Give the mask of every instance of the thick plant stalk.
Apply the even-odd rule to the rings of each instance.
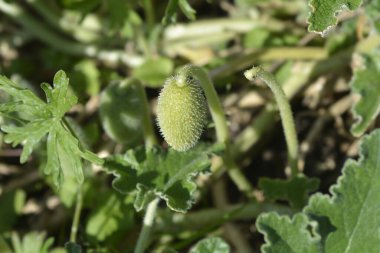
[[[191,76],[198,79],[200,84],[203,89],[208,103],[212,118],[214,122],[216,131],[217,141],[225,145],[225,151],[223,156],[223,160],[227,168],[229,174],[234,183],[236,184],[239,189],[247,194],[247,196],[251,196],[253,188],[250,183],[245,177],[233,159],[231,149],[231,145],[229,135],[229,131],[225,115],[216,91],[212,82],[205,70],[200,67],[192,65],[187,65],[178,75]]]
[[[152,228],[154,224],[154,220],[156,215],[157,206],[159,202],[159,201],[158,197],[148,204],[145,216],[143,221],[143,225],[142,230],[138,239],[138,240],[134,253],[143,253],[147,247],[148,246],[149,238]]]
[[[264,81],[272,91],[279,109],[284,132],[288,150],[288,162],[291,169],[291,174],[294,178],[298,173],[298,140],[296,132],[294,120],[290,105],[288,100],[283,90],[279,84],[278,84],[273,75],[259,67],[254,67],[251,69],[246,71],[244,74],[247,79],[251,81],[256,77],[257,77]]]

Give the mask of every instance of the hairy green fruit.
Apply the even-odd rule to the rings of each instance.
[[[191,77],[187,77],[183,74],[168,79],[165,84],[158,98],[157,117],[158,123],[161,133],[168,144],[174,149],[178,151],[186,151],[195,145],[199,139],[206,124],[208,110],[206,100],[199,82]]]

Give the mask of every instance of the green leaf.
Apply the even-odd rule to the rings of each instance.
[[[195,16],[196,12],[190,5],[187,0],[179,0],[179,6],[182,11],[187,18],[191,20],[195,20]]]
[[[303,213],[296,214],[292,220],[286,216],[280,216],[274,213],[261,214],[257,221],[257,226],[260,232],[264,233],[267,244],[263,246],[263,252],[283,252],[296,253],[300,252],[349,253],[365,252],[372,253],[380,252],[380,240],[379,227],[380,207],[379,209],[380,197],[379,193],[380,189],[380,128],[362,139],[359,161],[348,160],[345,164],[337,184],[331,187],[330,192],[332,196],[317,193],[312,196]]]
[[[100,197],[99,205],[91,214],[87,223],[86,228],[86,233],[91,236],[95,237],[99,241],[103,241],[112,236],[116,232],[121,233],[131,227],[133,223],[134,215],[134,211],[132,203],[129,196],[128,197],[121,195],[117,192],[113,191],[113,192],[105,194]]]
[[[41,84],[41,87],[44,91],[46,95],[48,107],[53,114],[53,117],[58,118],[62,118],[64,114],[74,106],[77,102],[77,98],[69,89],[69,80],[66,75],[64,71],[60,70],[55,74],[53,82],[53,86],[46,83]]]
[[[319,184],[319,180],[315,178],[300,177],[296,177],[289,180],[276,179],[262,178],[259,179],[259,186],[264,192],[266,198],[273,200],[288,200],[291,206],[297,209],[302,209],[307,203],[309,197],[309,193],[314,191],[318,189]]]
[[[311,198],[309,204],[304,211],[316,220],[327,217],[335,230],[328,234],[321,234],[326,240],[324,247],[327,253],[343,252],[347,253],[366,252],[370,253],[380,252],[380,240],[379,227],[380,207],[379,209],[380,197],[380,130],[375,130],[371,135],[364,137],[361,144],[360,156],[359,161],[349,160],[345,163],[342,174],[337,184],[331,187],[330,191],[332,196],[316,194]]]
[[[191,253],[228,253],[230,252],[230,248],[228,244],[222,239],[218,237],[213,237],[211,238],[207,238],[200,241],[188,252]]]
[[[174,68],[174,63],[168,58],[160,57],[158,58],[154,58],[148,59],[142,64],[136,68],[135,68],[133,72],[133,76],[142,81],[146,83],[147,86],[152,87],[159,87],[163,85],[167,77],[170,76]]]
[[[12,242],[14,253],[48,253],[50,248],[53,244],[54,240],[53,238],[49,238],[45,240],[46,236],[46,234],[42,232],[37,232],[33,231],[23,236],[22,240],[20,240],[20,237],[15,233],[12,234]]]
[[[177,11],[178,7],[179,7],[186,17],[191,20],[195,20],[195,16],[196,12],[190,5],[187,0],[170,0],[166,8],[164,18],[163,16],[162,23],[165,25],[171,24],[176,22],[177,20]]]
[[[368,17],[369,21],[376,30],[378,34],[380,31],[380,1],[378,0],[366,0],[368,1],[364,1],[365,5],[364,4],[366,17]]]
[[[95,163],[101,164],[103,161],[87,150],[83,151],[79,148],[79,143],[63,120],[64,115],[71,107],[77,103],[77,97],[69,90],[69,80],[64,71],[58,71],[54,77],[53,86],[43,83],[40,87],[44,90],[47,99],[47,103],[44,102],[35,95],[29,90],[19,87],[5,77],[0,76],[0,89],[11,95],[12,101],[4,104],[0,106],[0,112],[7,113],[14,111],[23,113],[18,117],[26,122],[21,125],[12,125],[2,126],[0,129],[6,133],[4,141],[15,146],[20,144],[24,145],[20,160],[21,163],[26,162],[28,158],[36,147],[44,138],[47,134],[47,160],[44,172],[47,174],[52,174],[55,185],[59,188],[63,181],[65,171],[73,171],[76,178],[79,183],[83,182],[83,175],[81,157]]]
[[[13,253],[10,247],[5,240],[1,234],[0,235],[0,252],[5,253]]]
[[[1,105],[0,112],[4,113],[17,112],[22,112],[24,116],[27,115],[26,120],[31,119],[38,118],[42,118],[49,117],[51,113],[46,106],[46,104],[31,91],[25,88],[20,87],[4,76],[0,76],[0,90],[2,90],[6,93],[11,96],[13,101],[6,103]]]
[[[309,25],[308,30],[311,32],[315,32],[323,34],[331,27],[337,25],[337,19],[336,15],[344,8],[347,8],[352,11],[356,9],[361,5],[362,1],[360,0],[310,0],[309,4],[311,8],[310,14],[308,20]]]
[[[354,116],[357,120],[351,128],[352,135],[358,136],[362,135],[380,112],[380,54],[377,52],[371,55],[365,55],[365,67],[355,70],[354,75],[352,79],[350,84],[352,92],[360,95],[360,100],[354,104],[352,108],[352,112]]]
[[[142,104],[144,103],[141,98],[140,89],[139,84],[137,80],[130,79],[110,85],[102,92],[100,100],[100,115],[102,124],[108,136],[110,136],[115,142],[132,145],[142,141],[143,137],[142,123],[144,111]]]
[[[0,227],[0,234],[9,230],[13,227],[17,220],[19,213],[20,215],[23,207],[24,207],[26,198],[26,194],[23,190],[19,189],[19,190],[2,193],[0,200],[0,217],[7,217],[2,219],[1,218]]]
[[[89,96],[93,96],[98,94],[101,86],[100,81],[100,72],[96,65],[94,61],[87,59],[79,62],[75,64],[71,73],[70,72],[71,81],[73,90],[81,97],[80,95],[85,94]]]
[[[168,25],[174,23],[176,23],[177,19],[177,12],[178,4],[178,0],[169,0],[169,2],[166,8],[164,18],[163,16],[162,22],[164,25]]]
[[[67,251],[67,253],[82,253],[82,250],[80,245],[72,242],[67,242],[66,244],[65,242],[65,247]]]
[[[261,215],[260,215],[256,222],[256,225],[259,231],[264,234],[264,236],[266,243],[261,249],[263,253],[321,253],[318,245],[320,238],[311,234],[309,230],[310,224],[306,215],[301,213],[296,215],[291,219],[287,216],[281,216],[275,213],[266,213]]]
[[[36,120],[27,124],[24,126],[17,127],[13,126],[1,126],[1,130],[8,134],[4,138],[5,143],[12,143],[13,147],[23,142],[24,147],[22,153],[20,157],[20,162],[25,163],[27,159],[31,154],[33,150],[36,146],[41,140],[48,132],[51,126],[51,121],[44,119],[40,120]]]
[[[165,200],[169,208],[175,211],[181,212],[185,212],[191,207],[193,200],[192,195],[196,188],[196,184],[193,181],[195,175],[210,168],[210,162],[206,151],[201,148],[196,148],[186,152],[178,152],[171,149],[167,152],[159,148],[146,149],[141,147],[134,150],[129,150],[123,155],[116,155],[106,161],[104,165],[106,169],[109,173],[113,173],[116,177],[112,184],[115,189],[126,194],[136,189],[137,193],[136,199],[134,203],[136,210],[140,211],[156,196]]]

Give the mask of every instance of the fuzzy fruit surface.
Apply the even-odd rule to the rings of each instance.
[[[179,76],[175,76],[167,80],[158,98],[157,115],[158,124],[162,135],[167,143],[174,149],[178,151],[186,151],[195,145],[199,139],[205,126],[207,119],[207,103],[201,87],[197,81]]]

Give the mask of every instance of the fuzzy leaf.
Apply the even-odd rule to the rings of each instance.
[[[319,180],[315,178],[297,177],[289,180],[275,179],[264,178],[260,178],[259,183],[259,187],[263,190],[266,197],[273,200],[288,200],[291,206],[297,209],[302,209],[307,203],[309,197],[309,193],[314,191],[318,189]]]
[[[352,108],[352,112],[354,116],[357,120],[353,125],[351,129],[352,134],[356,136],[361,136],[380,112],[380,53],[374,53],[373,55],[369,55],[365,56],[366,63],[364,68],[356,70],[350,84],[352,92],[360,95],[360,100],[354,104]]]
[[[175,211],[184,212],[190,208],[193,200],[192,195],[196,188],[196,184],[192,180],[197,173],[204,171],[210,167],[210,162],[206,152],[200,149],[194,149],[187,152],[178,152],[171,149],[168,152],[158,148],[148,149],[141,147],[134,150],[129,150],[123,155],[117,155],[107,160],[104,165],[106,169],[109,173],[113,173],[116,177],[113,182],[113,187],[122,193],[128,193],[136,189],[137,194],[134,206],[138,210],[142,210],[150,200],[156,196],[165,200],[169,208]]]
[[[211,238],[207,238],[200,241],[188,252],[191,253],[228,253],[230,252],[230,248],[228,244],[225,241],[218,237],[213,237]]]
[[[364,137],[361,146],[360,157],[358,161],[348,160],[345,164],[343,170],[343,175],[338,179],[338,183],[330,188],[331,196],[316,194],[311,198],[309,204],[306,208],[306,212],[311,215],[314,219],[319,220],[319,218],[327,217],[336,230],[326,235],[321,233],[326,240],[324,247],[327,253],[343,252],[347,253],[366,252],[370,253],[380,252],[380,236],[379,232],[380,222],[380,210],[379,206],[380,200],[380,130],[376,130],[371,135]]]
[[[274,213],[260,215],[257,221],[257,226],[260,232],[264,233],[267,244],[262,247],[264,253],[273,252],[287,252],[291,253],[304,252],[345,253],[355,253],[359,252],[374,253],[380,252],[380,240],[379,227],[380,207],[379,209],[380,197],[379,193],[380,189],[380,130],[376,130],[370,135],[364,137],[361,146],[359,161],[348,160],[345,164],[337,184],[330,188],[331,196],[318,193],[312,196],[303,213],[296,214],[292,221],[286,216],[280,216]],[[305,213],[311,218],[309,220]]]
[[[132,145],[142,140],[143,133],[142,132],[143,108],[140,94],[138,84],[136,80],[128,80],[110,85],[102,92],[100,102],[100,116],[103,127],[108,135],[116,142]]]
[[[309,4],[311,8],[310,14],[308,20],[309,25],[308,30],[311,32],[315,32],[323,34],[331,27],[337,25],[337,19],[336,15],[344,8],[347,8],[352,11],[358,8],[361,4],[363,0],[310,0]]]
[[[302,214],[297,214],[291,219],[287,216],[281,216],[275,213],[266,213],[261,215],[260,215],[256,222],[256,225],[259,231],[264,234],[266,244],[261,247],[263,253],[321,253],[318,245],[319,241],[318,236],[314,236],[309,232],[310,223],[306,215]]]

